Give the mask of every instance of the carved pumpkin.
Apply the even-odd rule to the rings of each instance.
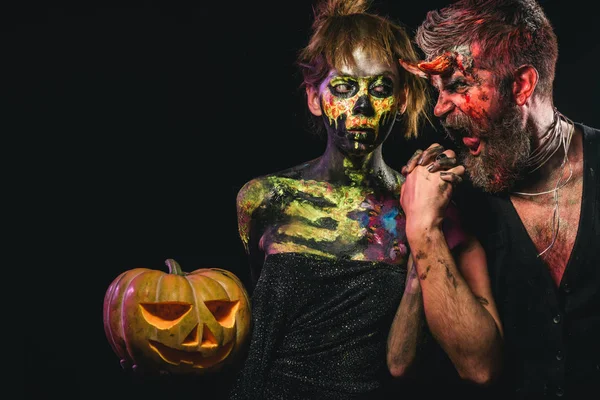
[[[220,370],[237,362],[247,343],[250,325],[250,305],[248,295],[240,280],[231,271],[215,268],[199,269],[189,273],[183,272],[177,262],[169,258],[166,262],[170,273],[144,268],[138,268],[123,272],[112,282],[105,294],[103,312],[105,333],[114,351],[121,360],[121,366],[148,373],[203,374]]]

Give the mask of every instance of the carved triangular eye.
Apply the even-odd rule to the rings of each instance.
[[[213,300],[211,301],[206,301],[205,304],[209,310],[213,315],[219,324],[225,327],[230,328],[234,326],[236,313],[239,307],[239,300],[234,301],[220,300]]]
[[[191,311],[192,305],[188,303],[178,302],[162,302],[160,303],[140,303],[141,312],[145,320],[152,325],[160,329],[168,329],[179,323],[182,318]]]

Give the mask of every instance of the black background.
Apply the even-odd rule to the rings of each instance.
[[[196,5],[170,7],[157,2],[139,2],[132,6],[29,6],[9,11],[10,21],[2,27],[6,64],[15,68],[9,83],[15,83],[14,102],[18,107],[14,129],[9,134],[14,141],[13,153],[20,152],[14,166],[18,192],[24,193],[18,223],[31,273],[40,306],[39,315],[28,317],[24,338],[24,385],[27,398],[102,398],[124,398],[136,392],[146,398],[158,398],[171,393],[199,396],[206,391],[225,392],[226,376],[194,383],[140,380],[122,371],[104,335],[102,320],[103,293],[120,272],[137,267],[164,269],[166,258],[175,258],[186,271],[208,267],[226,268],[247,281],[247,264],[237,232],[235,197],[242,184],[256,176],[286,168],[321,155],[325,144],[308,132],[306,108],[294,62],[297,51],[307,42],[312,13],[310,1],[273,2],[200,2]],[[598,91],[599,55],[597,17],[586,1],[541,1],[558,34],[560,55],[555,86],[555,106],[569,118],[593,126],[600,126]],[[399,2],[375,1],[375,9],[403,22],[411,34],[429,9],[445,5],[447,1]],[[383,155],[397,169],[415,149],[437,140],[448,145],[435,127],[425,126],[420,140],[404,142],[396,134],[387,141]]]

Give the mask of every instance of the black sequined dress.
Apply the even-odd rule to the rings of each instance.
[[[372,398],[390,377],[386,364],[386,348],[387,334],[404,290],[406,267],[375,262],[333,259],[298,253],[270,254],[266,259],[252,298],[253,322],[252,339],[247,358],[231,394],[231,399],[343,399]]]

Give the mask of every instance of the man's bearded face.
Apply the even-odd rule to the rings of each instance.
[[[466,114],[456,111],[441,121],[442,126],[457,144],[459,156],[474,186],[479,187],[487,192],[495,193],[506,191],[513,187],[515,182],[521,178],[526,171],[525,163],[530,154],[531,148],[530,133],[527,128],[522,126],[519,108],[507,99],[502,99],[495,116],[487,120],[485,124],[471,118]],[[478,137],[481,141],[481,151],[476,156],[463,144],[462,137]]]
[[[415,63],[400,60],[400,64],[409,72],[422,77],[428,78],[439,93],[434,112],[449,135],[457,144],[457,149],[466,170],[474,185],[488,192],[500,192],[510,190],[518,179],[527,172],[526,166],[531,150],[531,134],[522,119],[521,110],[513,101],[511,93],[512,82],[500,84],[493,71],[478,66],[477,56],[481,54],[481,48],[476,42],[468,46],[460,46],[437,57],[430,61]]]

